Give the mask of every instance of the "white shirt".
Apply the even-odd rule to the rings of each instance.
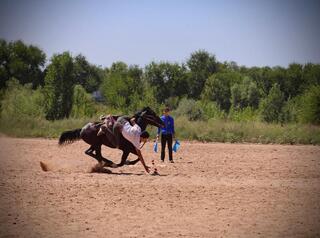
[[[122,130],[122,135],[129,141],[138,149],[140,149],[140,140],[141,128],[136,124],[133,126],[131,126],[129,122],[126,122],[123,127]]]

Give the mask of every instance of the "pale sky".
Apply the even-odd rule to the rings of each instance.
[[[268,0],[219,0],[121,0],[107,1],[84,0],[60,0],[56,1],[34,0],[0,0],[0,37],[8,41],[22,40],[26,43],[36,45],[46,53],[48,59],[55,53],[61,53],[66,50],[71,52],[74,56],[80,53],[87,57],[89,62],[108,68],[114,61],[123,61],[128,64],[138,64],[141,68],[153,61],[186,62],[192,52],[203,49],[215,55],[219,61],[236,61],[239,65],[254,66],[274,66],[278,65],[286,67],[293,62],[305,64],[309,62],[320,63],[320,1],[304,0]]]

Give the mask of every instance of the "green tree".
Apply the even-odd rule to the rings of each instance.
[[[285,98],[292,98],[296,96],[302,92],[303,76],[303,66],[299,64],[293,63],[295,64],[290,64],[287,70],[287,76],[286,74],[285,84],[283,88],[281,88],[285,95]]]
[[[46,118],[50,120],[60,119],[62,118],[69,117],[72,107],[72,103],[73,87],[75,83],[74,70],[74,63],[72,58],[69,52],[63,52],[65,53],[54,55],[51,59],[51,64],[47,68],[47,73],[45,79],[45,95],[47,100],[46,107]]]
[[[43,105],[45,100],[42,90],[40,87],[35,90],[32,90],[31,84],[21,85],[17,80],[13,78],[7,82],[7,88],[4,94],[2,103],[1,114],[1,118],[10,121],[17,121],[22,122],[28,118],[45,118],[45,109]]]
[[[320,85],[314,85],[304,92],[305,93],[301,96],[300,111],[300,121],[304,123],[320,124]]]
[[[128,102],[129,98],[130,91],[128,90],[128,86],[126,82],[125,83],[126,78],[125,78],[119,74],[110,73],[106,78],[104,78],[100,89],[106,101],[106,104],[113,107],[118,109],[120,108],[124,108]]]
[[[303,92],[309,88],[315,85],[320,85],[320,64],[315,64],[309,63],[304,66],[303,71],[302,79],[303,83],[301,86],[301,92]]]
[[[299,108],[300,108],[301,96],[300,96],[293,98],[289,98],[284,104],[282,108],[281,117],[282,122],[288,123],[291,122],[298,122]]]
[[[260,68],[256,67],[252,67],[252,68],[246,70],[248,71],[244,74],[246,75],[253,79],[257,86],[260,90],[260,94],[264,97],[266,97],[268,94],[273,84],[277,82],[274,81],[274,77],[272,77],[272,69],[269,67],[264,67]]]
[[[231,85],[235,84],[241,81],[241,76],[239,73],[233,72],[226,72],[228,73],[222,72],[224,73],[218,73],[213,75],[207,80],[201,96],[203,100],[212,101],[216,102],[220,108],[226,111],[230,110],[231,102]]]
[[[163,103],[171,97],[181,97],[187,95],[189,88],[187,76],[186,71],[186,66],[181,66],[177,64],[173,64],[166,62],[162,62],[158,64],[153,62],[145,67],[145,77],[147,81],[150,85],[156,89],[156,96],[158,102]]]
[[[10,55],[8,46],[6,41],[2,39],[0,39],[0,89],[1,89],[5,88],[6,84],[10,77],[9,60],[9,55]]]
[[[71,116],[76,118],[87,117],[92,117],[95,113],[96,111],[94,106],[94,102],[90,94],[88,94],[84,88],[80,85],[75,85],[73,91],[73,95],[72,100],[73,104],[72,105]]]
[[[7,81],[11,78],[15,78],[22,84],[32,83],[32,87],[35,88],[44,83],[44,76],[42,70],[45,62],[46,56],[39,48],[32,45],[26,45],[21,41],[17,41],[8,43],[4,40],[0,39],[0,89],[5,87]]]
[[[287,69],[284,68],[279,66],[275,66],[277,67],[273,67],[266,75],[266,78],[263,79],[268,82],[265,82],[265,84],[271,84],[271,85],[275,84],[275,83],[279,85],[280,89],[284,94],[286,100],[289,96],[289,88],[287,88],[288,83],[287,80]],[[268,94],[271,88],[270,86]]]
[[[131,65],[133,66],[129,66],[127,74],[128,77],[132,79],[132,83],[131,87],[133,91],[137,93],[139,96],[140,98],[144,91],[144,89],[145,83],[143,79],[143,70],[137,65]]]
[[[259,103],[260,95],[259,91],[255,82],[253,82],[250,78],[246,77],[245,76],[241,83],[235,83],[231,88],[231,99],[232,105],[234,109],[242,109],[246,107],[251,107],[255,109],[258,108]]]
[[[251,81],[250,82],[247,91],[247,98],[248,106],[253,107],[251,108],[257,109],[259,105],[260,99],[260,92],[255,82]]]
[[[179,105],[175,112],[177,116],[186,116],[189,120],[193,121],[197,120],[204,119],[204,112],[201,106],[201,105],[200,101],[195,101],[194,99],[190,99],[184,98],[179,102]]]
[[[90,64],[83,55],[79,54],[74,59],[74,71],[76,83],[81,85],[86,91],[91,93],[97,90],[98,90],[100,84],[101,84],[103,72],[99,67]]]
[[[281,92],[280,87],[278,84],[274,84],[266,98],[262,100],[260,107],[262,120],[263,120],[267,122],[277,122],[281,121],[281,114],[282,108],[284,104],[284,94]]]
[[[128,72],[128,65],[126,63],[119,61],[118,62],[114,62],[110,68],[109,71],[111,73],[123,74],[127,74]]]
[[[134,107],[140,101],[143,96],[144,86],[145,85],[142,79],[142,71],[136,66],[132,66],[128,67],[125,63],[121,62],[117,62],[112,65],[110,69],[104,78],[100,88],[102,93],[105,98],[108,105],[118,109],[128,109],[128,107]]]
[[[202,49],[191,54],[190,58],[187,61],[187,65],[190,70],[189,79],[190,91],[190,95],[191,97],[196,99],[200,98],[200,95],[202,91],[206,81],[209,77],[211,75],[217,72],[218,66],[218,64],[214,55],[212,55]]]

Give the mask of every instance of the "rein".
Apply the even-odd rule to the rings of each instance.
[[[151,122],[152,122],[159,127],[161,127],[161,125],[157,122],[154,120],[148,117],[151,117],[149,116],[145,116],[145,119],[150,121]],[[142,116],[142,118],[143,118],[143,117]]]
[[[146,142],[145,142],[140,146],[140,150],[143,148]]]

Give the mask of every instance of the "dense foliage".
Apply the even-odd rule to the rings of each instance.
[[[304,65],[295,63],[291,64],[286,68],[282,67],[251,67],[239,66],[234,62],[219,62],[214,55],[202,50],[193,52],[185,63],[153,62],[142,68],[136,65],[128,65],[124,62],[114,62],[110,68],[102,68],[92,64],[82,55],[73,56],[68,52],[53,55],[46,65],[46,57],[42,50],[35,46],[25,44],[21,41],[11,42],[0,40],[0,80],[1,118],[17,116],[43,118],[54,120],[72,117],[76,118],[93,117],[106,108],[124,113],[131,113],[142,106],[149,105],[160,112],[160,108],[167,104],[174,109],[174,113],[178,116],[186,118],[190,121],[201,121],[224,120],[243,122],[256,121],[271,123],[295,123],[320,124],[320,65],[309,63]],[[98,99],[92,95],[100,95]]]
[[[44,74],[43,69],[46,57],[44,53],[38,48],[32,45],[28,46],[21,41],[11,42],[8,43],[4,40],[0,39],[0,89],[3,89],[6,85],[6,83],[9,79],[14,78],[18,80],[20,84],[24,84],[31,83],[34,89],[35,88],[40,85],[44,85]]]

